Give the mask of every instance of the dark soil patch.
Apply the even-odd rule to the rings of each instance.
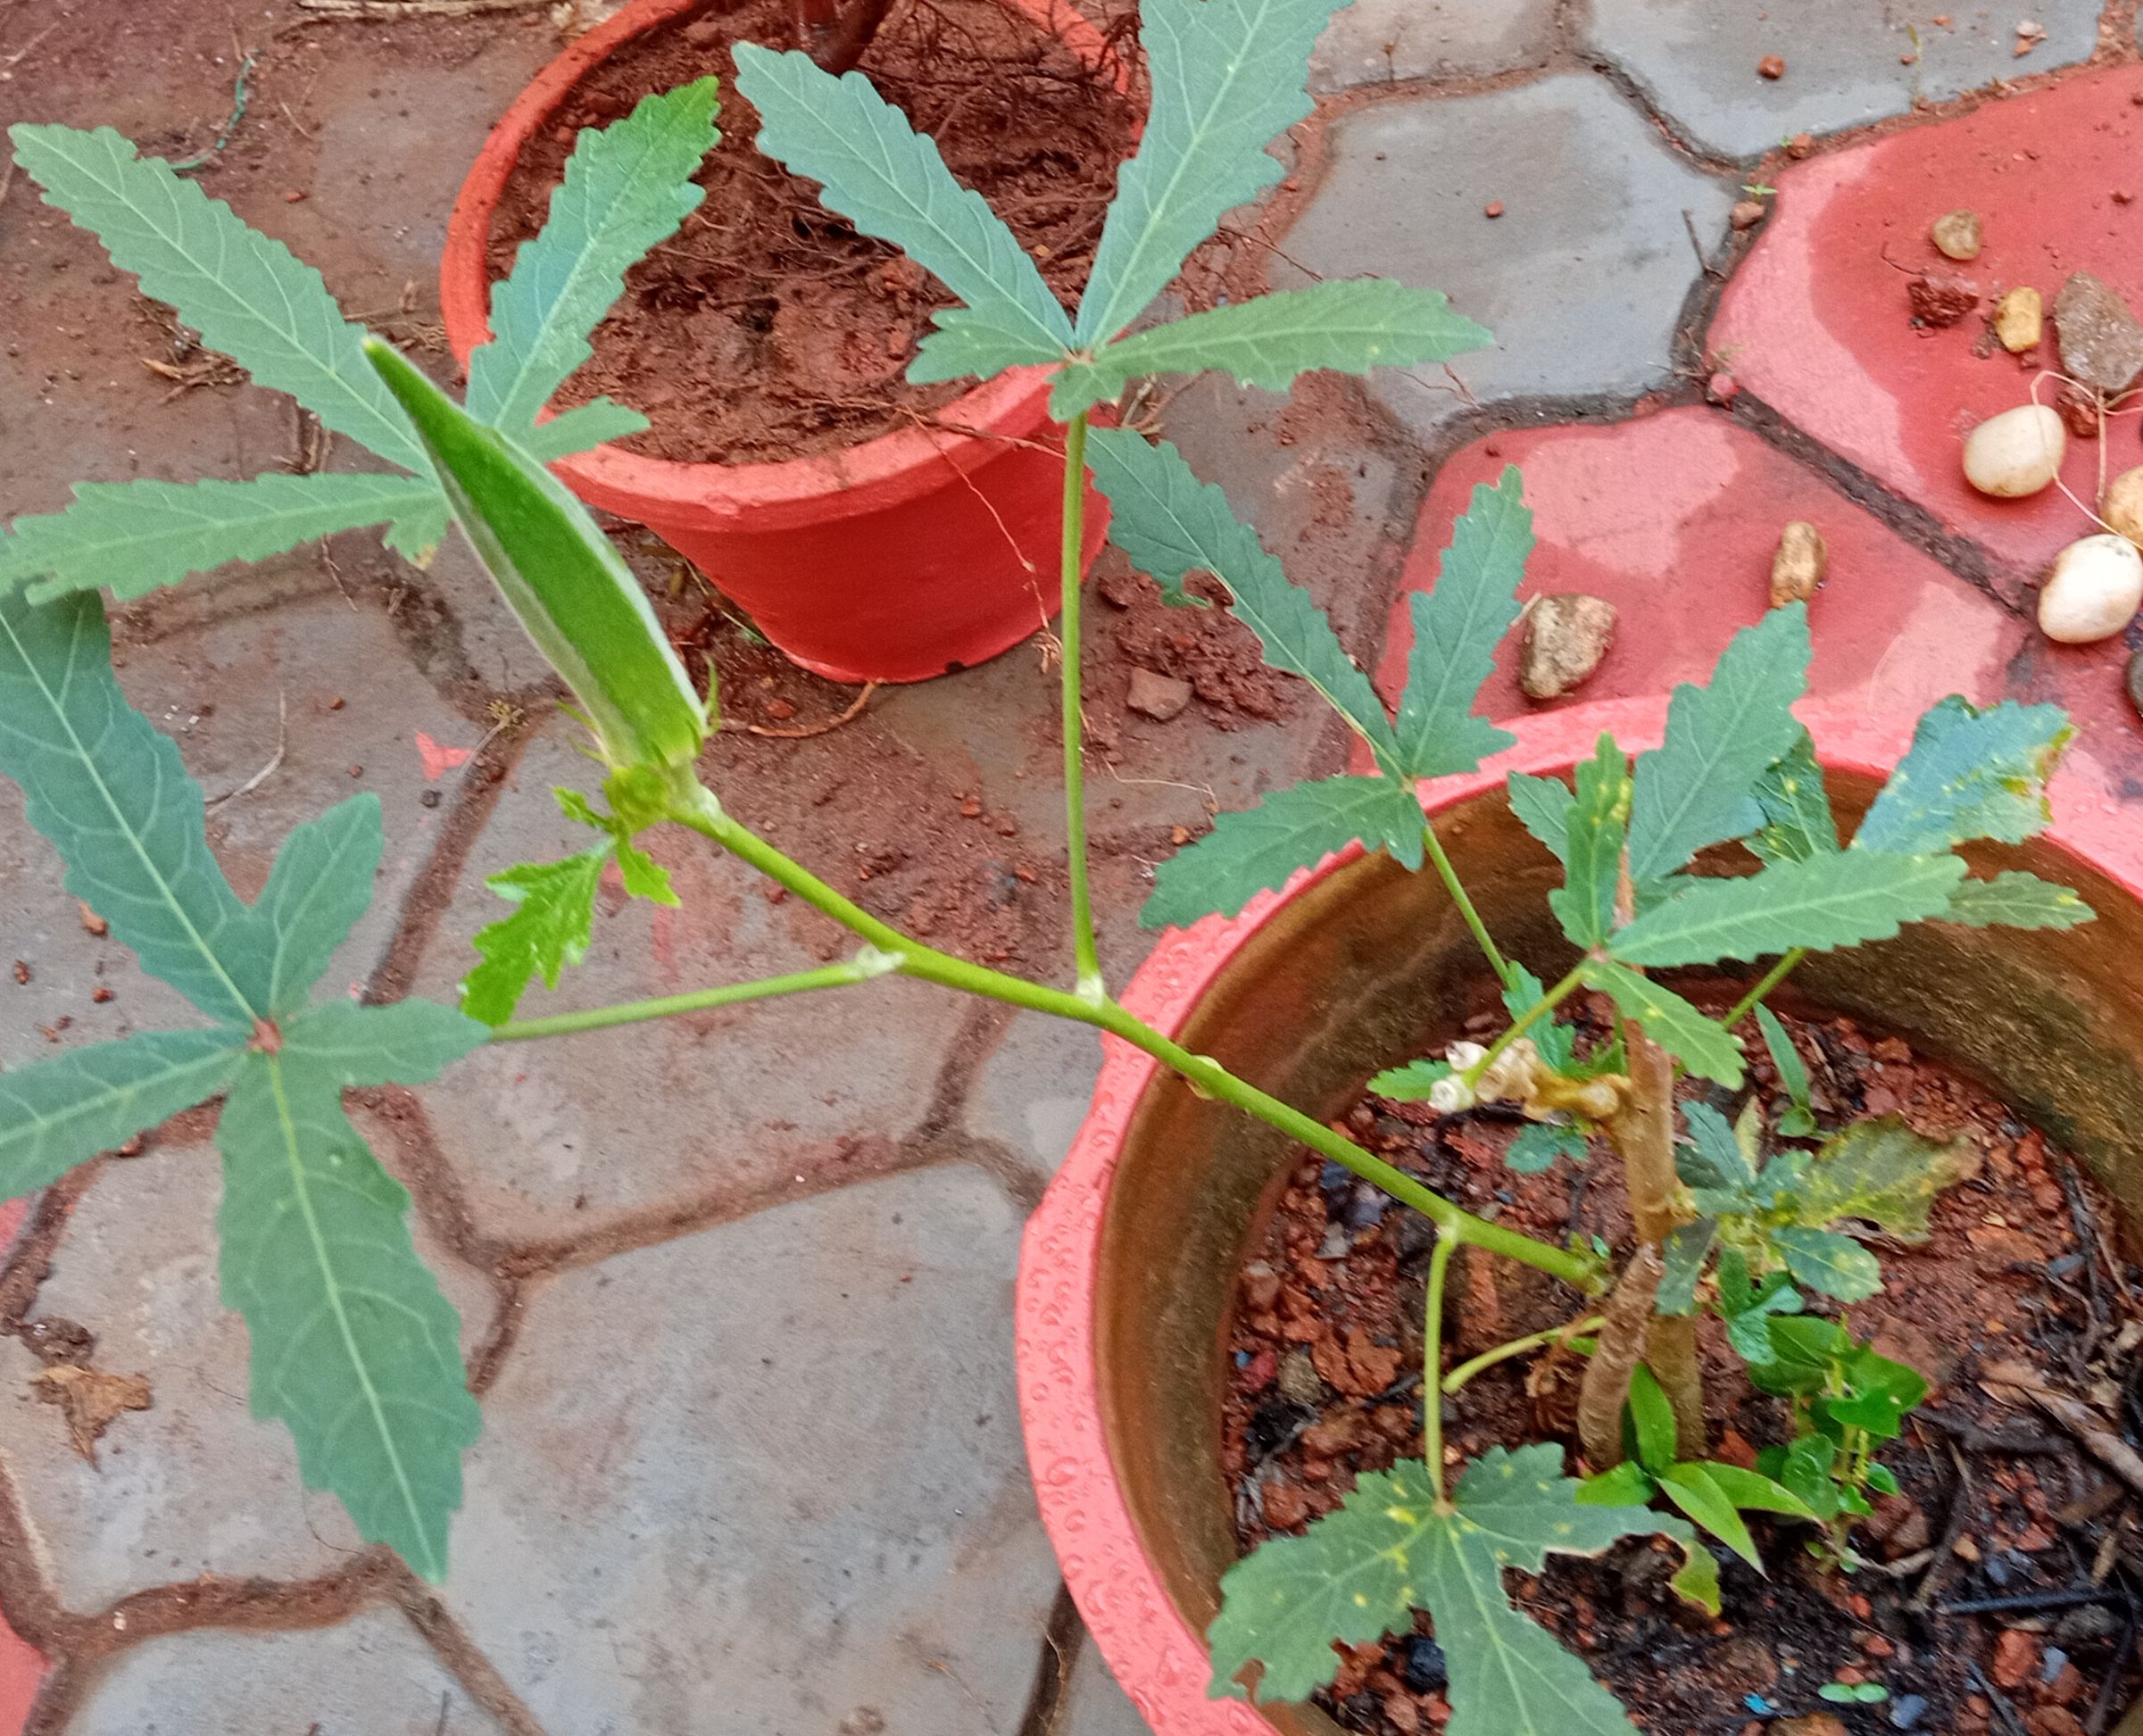
[[[1653,1539],[1627,1542],[1598,1562],[1553,1561],[1542,1578],[1511,1577],[1520,1605],[1579,1653],[1646,1731],[1758,1734],[1771,1715],[1839,1713],[1848,1729],[2096,1736],[2137,1694],[2136,1625],[2143,1592],[2132,1548],[2137,1497],[2043,1416],[1997,1401],[1979,1383],[1988,1364],[2018,1359],[2097,1406],[2109,1428],[2143,1435],[2137,1276],[2114,1250],[2112,1205],[2075,1165],[1978,1083],[1837,1018],[1788,1021],[1814,1074],[1825,1131],[1860,1117],[1898,1113],[1928,1136],[1967,1138],[1982,1157],[1979,1173],[1939,1196],[1925,1245],[1879,1243],[1887,1289],[1846,1313],[1854,1330],[1929,1376],[1931,1400],[1884,1457],[1905,1487],[1855,1533],[1873,1566],[1850,1576],[1821,1573],[1802,1549],[1807,1528],[1757,1524],[1768,1579],[1721,1551],[1725,1621],[1708,1622],[1666,1589],[1679,1558]],[[1334,1167],[1307,1156],[1290,1177],[1238,1288],[1224,1451],[1243,1546],[1302,1525],[1342,1500],[1356,1475],[1421,1453],[1420,1355],[1427,1224]],[[1367,1097],[1348,1117],[1353,1135],[1449,1197],[1549,1240],[1574,1232],[1626,1247],[1630,1225],[1611,1157],[1528,1177],[1505,1168],[1503,1152],[1522,1123],[1483,1111],[1440,1121],[1425,1108]],[[1483,1373],[1454,1400],[1446,1447],[1469,1458],[1493,1445],[1573,1437],[1577,1357],[1556,1353]],[[1449,1720],[1436,1653],[1418,1638],[1353,1649],[1323,1704],[1366,1736],[1414,1736]],[[1463,1355],[1572,1317],[1571,1296],[1538,1275],[1466,1249],[1455,1267],[1448,1337]],[[1714,1324],[1704,1350],[1714,1457],[1746,1463],[1788,1427],[1782,1403],[1753,1391]],[[1826,1707],[1815,1690],[1832,1681],[1881,1682],[1892,1702],[1868,1709]],[[2106,1603],[2031,1604],[2032,1596],[2098,1585]],[[2019,1600],[1996,1613],[1944,1613],[1948,1605],[1993,1597]],[[1751,1075],[1769,1107],[1777,1084],[1760,1058]],[[1972,1665],[2002,1694],[2014,1724],[1973,1679]],[[1890,1720],[1908,1695],[1923,1703],[1906,1726]]]
[[[835,450],[926,419],[968,389],[968,382],[912,387],[902,378],[937,309],[951,303],[941,285],[887,245],[861,236],[819,204],[816,184],[788,174],[756,149],[757,114],[734,87],[731,45],[741,40],[790,46],[786,0],[751,0],[645,35],[600,67],[524,156],[494,217],[492,270],[504,276],[519,245],[537,231],[578,128],[618,120],[642,96],[712,73],[721,79],[720,142],[697,177],[709,195],[679,231],[627,275],[626,295],[595,335],[594,358],[568,383],[561,401],[578,403],[606,391],[652,417],[652,429],[622,444],[641,453],[686,461],[759,462]],[[1086,66],[1059,40],[993,0],[900,0],[859,69],[937,144],[957,179],[982,194],[1020,238],[1068,308],[1084,287],[1118,164],[1130,148],[1134,110],[1107,73]]]

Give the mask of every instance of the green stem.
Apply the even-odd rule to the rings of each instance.
[[[893,968],[905,975],[1099,1027],[1139,1049],[1182,1076],[1203,1094],[1229,1103],[1276,1128],[1422,1212],[1446,1234],[1538,1268],[1591,1295],[1604,1288],[1599,1262],[1475,1217],[1320,1122],[1233,1075],[1210,1058],[1190,1052],[1105,996],[1098,1001],[1019,978],[953,957],[907,937],[860,907],[726,813],[710,791],[693,784],[678,790],[671,818],[708,837],[893,959]],[[644,1002],[615,1009],[614,1022],[660,1016]]]
[[[1424,822],[1424,837],[1426,852],[1470,931],[1498,978],[1507,989],[1515,985],[1516,972],[1495,943],[1465,888],[1437,835],[1433,824]]]
[[[1067,853],[1077,993],[1096,1003],[1105,995],[1091,906],[1086,821],[1084,809],[1081,656],[1082,573],[1088,416],[1082,411],[1067,425],[1060,556],[1060,603],[1059,624],[1062,722]]]
[[[1521,1035],[1550,1012],[1581,984],[1582,965],[1574,968],[1547,992],[1541,1000],[1497,1037],[1482,1057],[1459,1076],[1470,1090]]]
[[[1497,1345],[1454,1368],[1442,1381],[1443,1392],[1453,1395],[1476,1376],[1502,1362],[1544,1347],[1551,1343],[1598,1330],[1603,1323],[1602,1317],[1593,1316],[1584,1319],[1532,1333]]]
[[[1442,1443],[1442,1398],[1441,1358],[1444,1317],[1444,1296],[1447,1271],[1458,1239],[1440,1230],[1431,1258],[1427,1276],[1424,1321],[1424,1450],[1439,1509],[1446,1508]]]
[[[491,1031],[490,1042],[512,1042],[566,1034],[775,997],[860,983],[887,974],[896,964],[887,954],[872,950],[857,959],[810,970],[635,1002],[501,1024]]]
[[[1774,965],[1720,1022],[1722,1027],[1730,1034],[1808,954],[1807,948],[1794,948],[1786,952]]]

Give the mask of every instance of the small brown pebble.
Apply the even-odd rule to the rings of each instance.
[[[1498,219],[1504,215],[1506,208],[1503,201],[1491,201],[1484,208],[1484,216],[1491,220]]]
[[[793,703],[783,698],[776,697],[767,701],[763,708],[767,716],[778,721],[785,721],[796,716],[796,708]]]
[[[2124,189],[2114,189],[2110,195],[2114,203],[2124,205],[2132,202],[2133,194]]]
[[[1181,825],[1175,825],[1171,827],[1171,843],[1178,848],[1190,843],[1191,835],[1187,827]]]
[[[436,789],[427,789],[420,793],[419,800],[420,805],[428,809],[436,809],[440,805],[443,799],[442,793]]]
[[[963,818],[979,818],[983,811],[983,805],[978,798],[971,795],[963,799],[959,805],[959,813]]]
[[[16,959],[12,968],[14,979],[19,984],[27,985],[32,981],[32,971],[25,960]]]
[[[361,777],[363,771],[363,767],[361,763],[352,762],[347,768],[348,774],[353,779]]]
[[[307,196],[306,191],[294,189],[286,192],[284,196],[286,204],[293,204],[303,202]]]
[[[2085,1726],[2065,1706],[2052,1705],[2039,1708],[2029,1715],[2025,1720],[2026,1727],[2032,1736],[2084,1736]]]
[[[1786,71],[1786,62],[1782,56],[1772,54],[1764,57],[1759,61],[1757,71],[1760,78],[1774,81],[1782,78]]]
[[[1786,148],[1788,156],[1794,161],[1805,160],[1814,154],[1815,143],[1813,136],[1806,131],[1793,135],[1788,141]]]
[[[1519,685],[1528,697],[1542,701],[1561,697],[1582,684],[1599,667],[1612,642],[1617,615],[1614,604],[1602,598],[1579,594],[1557,594],[1536,597],[1524,611]]]
[[[1960,208],[1945,213],[1935,220],[1931,228],[1931,238],[1937,248],[1948,258],[1962,262],[1976,258],[1983,246],[1983,228],[1980,213],[1969,208]]]
[[[114,998],[114,993],[109,986],[100,985],[92,990],[91,999],[93,1003],[103,1004],[112,1001]]]
[[[328,708],[330,711],[338,711],[345,708],[345,702],[343,696],[337,695],[329,701]]]
[[[2040,1654],[2040,1643],[2037,1636],[2017,1628],[2004,1629],[1997,1643],[1989,1674],[1996,1685],[2007,1690],[2018,1688],[2037,1670]]]
[[[1275,1481],[1262,1484],[1263,1516],[1269,1528],[1281,1531],[1290,1530],[1302,1523],[1308,1516],[1308,1504],[1303,1491],[1292,1484]]]
[[[2085,389],[2072,385],[2064,385],[2056,395],[2054,407],[2071,436],[2080,439],[2096,439],[2101,431],[2100,413],[2096,395]]]
[[[1998,303],[1994,314],[1994,333],[2006,351],[2020,354],[2036,346],[2042,337],[2044,320],[2043,296],[2036,287],[2020,285],[2006,291]]]
[[[119,1156],[129,1158],[139,1156],[145,1148],[145,1135],[137,1134],[127,1140],[116,1149]]]
[[[1953,276],[1928,273],[1915,278],[1907,287],[1908,301],[1913,319],[1925,328],[1945,328],[1956,325],[1975,308],[1980,298],[1975,287]]]
[[[1839,1717],[1827,1712],[1816,1712],[1773,1723],[1768,1728],[1773,1736],[1850,1736],[1848,1727]]]
[[[1732,374],[1722,370],[1714,372],[1707,380],[1706,389],[1707,400],[1722,407],[1731,407],[1741,391],[1739,383]]]
[[[1772,608],[1810,600],[1827,577],[1828,546],[1820,530],[1812,523],[1796,520],[1784,526],[1772,565],[1769,593]]]
[[[1157,721],[1168,722],[1178,717],[1188,706],[1194,692],[1192,683],[1134,666],[1129,674],[1126,701],[1127,709]]]
[[[1746,231],[1762,221],[1766,214],[1767,208],[1762,202],[1756,200],[1745,200],[1735,203],[1730,212],[1730,225],[1736,231]]]
[[[96,912],[85,902],[78,901],[81,926],[90,935],[100,938],[105,936],[109,931],[108,922]]]
[[[2132,707],[2137,710],[2139,718],[2143,718],[2143,650],[2132,654],[2127,665],[2125,688]]]

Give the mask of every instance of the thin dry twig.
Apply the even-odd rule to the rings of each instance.
[[[212,808],[250,793],[266,780],[281,764],[287,750],[287,694],[278,690],[278,725],[277,746],[270,759],[244,784],[230,791],[209,799],[204,806]]]
[[[784,727],[751,723],[739,725],[725,722],[725,729],[734,728],[760,736],[789,740],[808,739],[825,735],[850,722],[860,715],[882,683],[873,680],[866,684],[848,707],[836,716],[809,725],[792,727]]]
[[[2005,1397],[2004,1388],[2023,1393],[2076,1438],[2080,1444],[2137,1491],[2143,1493],[2143,1457],[2085,1404],[2047,1385],[2035,1371],[2020,1363],[2007,1361],[1992,1364],[1983,1372],[1981,1384],[1998,1397]]]

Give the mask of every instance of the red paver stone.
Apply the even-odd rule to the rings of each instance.
[[[2039,287],[2048,304],[2071,271],[2088,269],[2134,300],[2143,296],[2143,203],[2123,204],[2117,194],[2143,200],[2143,109],[2131,100],[2143,87],[2143,71],[2125,66],[1784,169],[1774,213],[1729,288],[1709,338],[1714,356],[1740,383],[1798,428],[2029,577],[2063,544],[2093,527],[2055,488],[2023,502],[1998,502],[1974,493],[1962,478],[1963,436],[1986,416],[2029,401],[2035,372],[2056,362],[2052,334],[2021,362],[1998,347],[1976,357],[1995,299],[2016,284]],[[1981,310],[1950,328],[1920,331],[1909,324],[1908,285],[1927,270],[1963,276],[1983,292]],[[1932,220],[1959,206],[1978,209],[1986,221],[1983,251],[1968,264],[1943,260],[1928,237]],[[2100,443],[2072,440],[2063,480],[2081,499],[2094,494]],[[2106,454],[2110,474],[2143,462],[2138,418],[2117,419]],[[2051,403],[2058,383],[2042,382],[2040,401]]]

